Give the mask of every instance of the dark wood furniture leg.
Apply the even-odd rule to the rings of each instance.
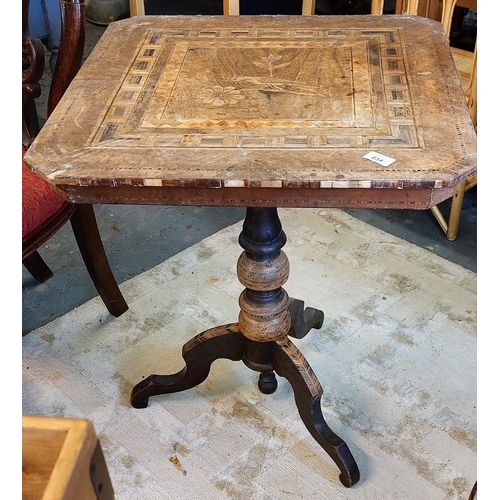
[[[294,391],[295,399],[300,416],[304,424],[312,436],[332,458],[341,471],[340,480],[344,486],[349,487],[356,483],[360,477],[357,465],[346,443],[329,428],[322,414],[321,405],[322,387],[307,361],[299,350],[288,338],[284,340],[275,342],[276,347],[274,353],[274,368],[277,374],[287,379],[290,383]]]
[[[139,383],[133,388],[131,396],[131,405],[136,408],[147,408],[149,397],[157,395],[179,392],[192,388],[200,384],[208,377],[211,365],[216,359],[230,359],[234,361],[242,360],[243,352],[244,338],[241,334],[236,323],[209,329],[193,338],[183,346],[182,355],[186,363],[185,367],[174,375],[151,375]]]
[[[29,255],[22,260],[23,265],[25,266],[28,271],[39,283],[43,283],[50,279],[53,275],[53,273],[42,258],[38,252],[39,251],[35,251]]]
[[[340,480],[344,486],[350,487],[358,482],[360,476],[358,467],[346,443],[329,428],[322,414],[320,401],[323,392],[318,380],[305,358],[288,337],[303,338],[311,328],[320,328],[323,321],[323,312],[312,308],[305,308],[302,301],[289,298],[282,286],[288,279],[289,271],[288,259],[281,249],[287,241],[276,208],[248,208],[239,241],[244,250],[237,263],[238,280],[246,287],[239,297],[240,312],[238,322],[209,329],[195,337],[184,345],[182,354],[186,364],[182,370],[173,375],[151,375],[136,385],[132,390],[131,403],[134,408],[146,408],[150,396],[182,391],[195,387],[207,378],[213,361],[222,358],[241,361],[248,367],[260,373],[258,387],[265,394],[273,393],[277,387],[275,372],[289,381],[293,389],[299,414],[304,424],[314,438],[336,463],[341,472]]]
[[[83,259],[92,280],[96,288],[108,310],[116,318],[128,310],[128,306],[120,290],[109,264],[103,245],[92,205],[84,204],[78,204],[75,211],[70,220],[75,237]]]

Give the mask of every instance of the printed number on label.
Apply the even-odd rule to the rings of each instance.
[[[379,153],[375,152],[372,151],[363,156],[365,158],[370,160],[383,166],[388,166],[397,160],[394,159]]]

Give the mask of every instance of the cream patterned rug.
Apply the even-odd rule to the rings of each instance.
[[[322,329],[312,331],[302,340],[293,340],[311,365],[323,387],[322,410],[329,427],[346,441],[361,471],[360,482],[348,490],[338,481],[338,468],[307,431],[299,418],[290,383],[278,377],[278,391],[267,396],[257,389],[258,374],[239,362],[217,360],[204,384],[185,392],[151,397],[147,409],[133,409],[128,402],[132,387],[150,373],[173,374],[184,366],[180,348],[188,339],[211,327],[236,321],[238,314],[237,299],[243,288],[235,274],[236,261],[242,250],[237,243],[242,224],[236,224],[200,242],[121,286],[130,308],[120,319],[109,316],[99,297],[23,337],[23,413],[92,419],[102,446],[117,500],[167,500],[230,499],[253,500],[310,499],[375,500],[466,500],[476,479],[476,274],[334,209],[279,210],[287,241],[284,250],[291,264],[290,280],[283,286],[289,294],[326,313]]]

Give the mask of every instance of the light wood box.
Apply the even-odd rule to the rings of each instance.
[[[23,415],[22,420],[22,500],[110,500],[114,498],[114,494],[102,451],[91,421],[83,419],[63,418]]]

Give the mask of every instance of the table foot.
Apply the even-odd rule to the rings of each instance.
[[[344,486],[350,487],[357,483],[360,477],[359,469],[346,443],[329,428],[323,417],[320,403],[323,390],[316,376],[307,361],[293,343],[288,339],[275,342],[274,361],[274,368],[277,374],[287,379],[292,386],[299,414],[305,426],[313,437],[335,462],[341,472],[339,479]]]
[[[324,319],[324,315],[323,311],[309,307],[304,308],[304,301],[290,297],[288,307],[291,317],[291,327],[288,334],[291,337],[299,339],[303,338],[312,328],[316,329],[320,329],[323,324]]]
[[[185,367],[177,373],[170,375],[151,375],[137,384],[133,389],[131,395],[131,403],[134,408],[147,408],[149,397],[157,395],[179,392],[190,389],[200,384],[208,377],[211,365],[215,360],[223,358],[237,361],[242,360],[245,340],[240,332],[237,322],[209,329],[195,337],[185,344],[182,351],[182,355],[186,363]]]
[[[259,377],[258,387],[261,392],[265,394],[273,394],[276,390],[278,385],[276,377],[273,371],[267,371],[261,373]]]

